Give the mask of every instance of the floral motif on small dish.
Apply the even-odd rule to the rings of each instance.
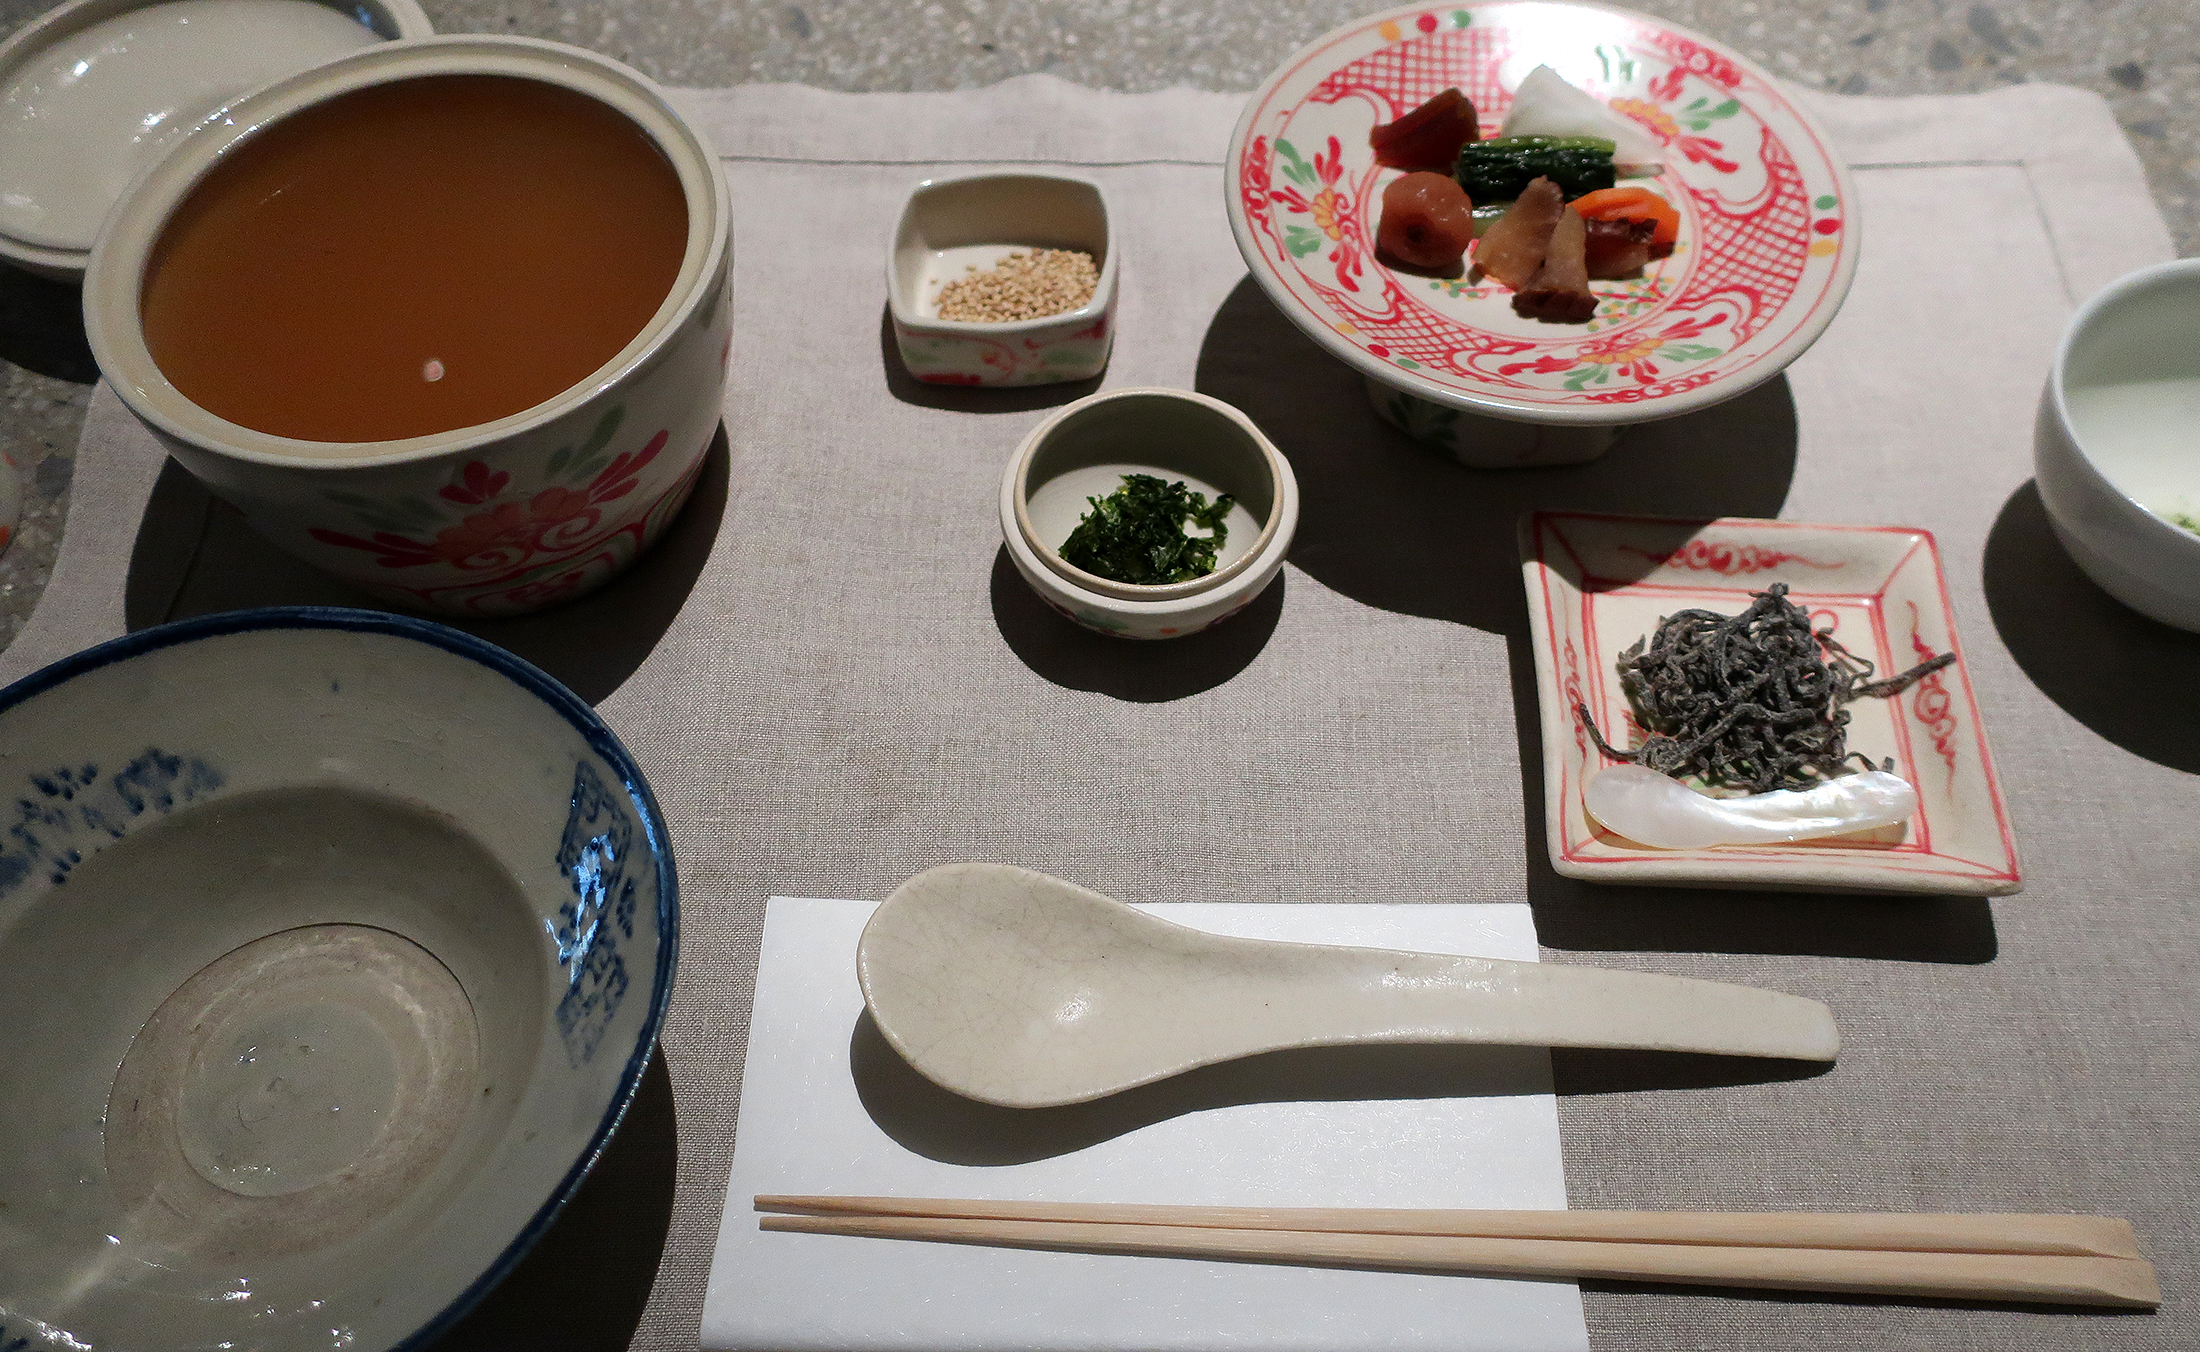
[[[1550,853],[1554,868],[1571,877],[1613,883],[1706,883],[1996,895],[2019,890],[2021,869],[1933,538],[1919,529],[1748,520],[1679,521],[1573,512],[1535,512],[1521,524],[1524,571],[1537,659]],[[1615,665],[1621,652],[1673,612],[1695,607],[1733,615],[1774,582],[1784,583],[1817,628],[1887,675],[1952,649],[1959,660],[1899,696],[1850,703],[1849,747],[1875,761],[1887,761],[1919,791],[1919,809],[1906,827],[1797,845],[1658,851],[1614,835],[1585,814],[1580,786],[1605,765],[1576,710],[1585,705],[1606,735],[1622,745],[1642,738]]]

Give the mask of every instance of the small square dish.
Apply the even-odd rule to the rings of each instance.
[[[886,269],[890,313],[899,356],[916,380],[937,384],[1015,386],[1090,379],[1105,369],[1112,346],[1118,267],[1109,203],[1097,184],[1074,176],[1039,173],[1004,173],[925,181],[912,190],[888,248]],[[1044,277],[1047,261],[1084,263],[1050,251],[1082,252],[1096,271],[1089,300],[1067,311],[999,320],[941,318],[941,294],[958,281],[1015,272],[1020,280],[994,282],[983,309],[1025,310],[1058,284]],[[1020,295],[1019,288],[1037,288],[1037,296]]]
[[[1953,620],[1935,542],[1926,530],[1729,518],[1689,521],[1569,512],[1533,512],[1521,520],[1520,537],[1537,675],[1549,855],[1557,873],[1594,882],[1994,895],[2019,892],[2022,878],[2008,817]],[[1615,746],[1640,737],[1615,664],[1620,653],[1671,613],[1694,607],[1735,615],[1775,582],[1851,651],[1890,675],[1952,648],[1959,660],[1896,696],[1850,703],[1849,748],[1893,766],[1918,791],[1919,809],[1905,826],[1798,844],[1668,850],[1645,847],[1602,828],[1583,810],[1582,783],[1605,763],[1574,709],[1584,703]]]

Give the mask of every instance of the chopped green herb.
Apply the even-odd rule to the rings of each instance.
[[[1194,580],[1214,572],[1218,551],[1228,539],[1224,518],[1234,501],[1229,494],[1218,495],[1212,504],[1181,481],[1169,482],[1149,474],[1126,474],[1120,487],[1106,498],[1087,498],[1091,508],[1061,547],[1061,557],[1072,566],[1116,582],[1134,585],[1160,585]],[[1208,536],[1190,536],[1184,529],[1186,521],[1211,532]]]
[[[1455,178],[1477,205],[1516,200],[1530,181],[1539,176],[1552,178],[1568,201],[1592,191],[1615,186],[1616,176],[1613,160],[1614,142],[1599,137],[1514,136],[1467,143],[1461,151],[1455,167]]]
[[[2158,513],[2166,521],[2196,535],[2200,535],[2200,519],[2184,513],[2171,511]]]

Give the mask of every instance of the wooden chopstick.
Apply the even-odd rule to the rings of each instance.
[[[1595,1278],[1975,1300],[2152,1308],[2161,1301],[2153,1267],[2141,1259],[2066,1256],[1505,1238],[1445,1235],[1250,1229],[1041,1220],[844,1214],[764,1215],[762,1229],[1054,1250],[1333,1266],[1446,1271],[1504,1276]]]
[[[1762,1213],[1206,1207],[1165,1205],[761,1194],[754,1199],[757,1211],[825,1215],[860,1215],[1171,1226],[1218,1229],[1600,1241],[1634,1243],[2123,1258],[2141,1258],[2131,1226],[2122,1218],[2071,1215],[1854,1213]]]

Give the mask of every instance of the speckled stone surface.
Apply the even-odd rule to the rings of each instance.
[[[936,0],[885,8],[826,0],[625,0],[577,6],[546,0],[422,0],[437,30],[518,33],[575,43],[612,55],[669,84],[704,86],[784,80],[850,91],[969,88],[1027,72],[1046,72],[1093,87],[1140,91],[1182,84],[1217,90],[1249,89],[1299,44],[1378,5],[1352,0]],[[2200,6],[2189,0],[1803,0],[1637,0],[1637,4],[1731,44],[1789,79],[1842,93],[1955,93],[2029,80],[2064,82],[2105,94],[2141,156],[2182,255],[2200,254]],[[0,447],[27,475],[24,523],[0,560],[0,647],[13,637],[44,585],[65,513],[73,450],[94,373],[73,320],[74,294],[0,266],[0,367],[5,373]],[[51,7],[46,0],[0,0],[0,31],[8,32]]]

